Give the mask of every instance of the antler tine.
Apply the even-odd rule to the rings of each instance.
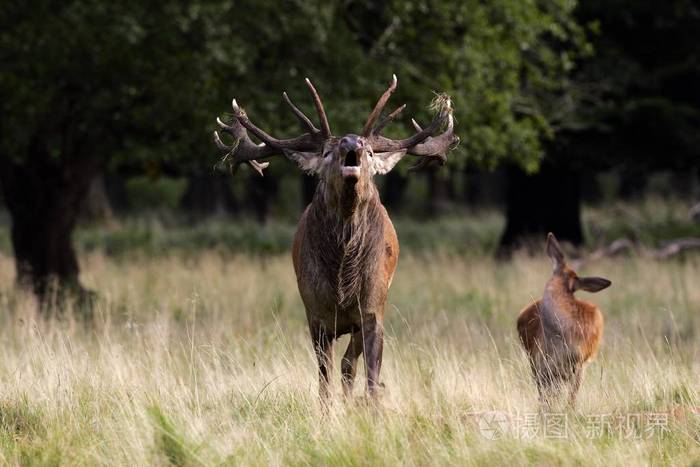
[[[450,112],[447,117],[447,126],[444,132],[437,136],[427,138],[421,143],[407,149],[407,153],[417,156],[432,156],[441,155],[448,150],[454,148],[459,142],[459,138],[454,133],[454,119]]]
[[[394,140],[378,135],[373,135],[374,142],[373,147],[376,152],[386,152],[403,150],[410,148],[419,144],[425,140],[438,129],[444,119],[437,116],[428,127],[419,131],[411,137],[400,140]]]
[[[274,148],[281,150],[294,150],[298,151],[313,150],[317,148],[318,144],[313,134],[304,134],[295,138],[289,139],[278,139],[273,137],[258,127],[250,121],[245,112],[236,105],[233,106],[235,119],[246,129],[253,133],[253,134],[268,146]]]
[[[411,121],[414,127],[417,132],[421,132],[422,130],[421,126],[417,123],[415,119],[412,118]]]
[[[280,151],[264,144],[257,145],[252,142],[238,120],[236,120],[230,125],[224,123],[221,119],[217,117],[217,123],[223,131],[231,135],[235,142],[232,146],[226,145],[222,140],[217,131],[213,132],[214,142],[218,149],[226,152],[225,157],[233,156],[230,166],[231,173],[234,174],[239,166],[243,163],[247,163],[257,172],[262,176],[263,170],[269,166],[268,162],[261,163],[254,159],[268,157]],[[234,111],[239,110],[234,99],[233,104]]]
[[[295,116],[299,121],[311,134],[315,134],[319,132],[319,131],[311,121],[291,100],[288,96],[286,92],[283,92],[283,98],[290,107]]]
[[[373,110],[370,114],[363,128],[363,136],[368,137],[373,133],[373,128],[375,123],[380,116],[388,100],[397,87],[397,78],[395,74],[393,74],[391,83],[387,89],[378,100]]]
[[[436,161],[442,166],[447,160],[446,152],[456,147],[460,141],[459,137],[454,134],[454,119],[451,113],[448,115],[447,128],[443,133],[435,137],[429,137],[423,142],[407,150],[408,154],[421,157],[418,162],[408,169],[411,170],[417,170],[423,168]],[[415,128],[421,127],[413,120]]]
[[[459,139],[454,133],[454,119],[452,115],[452,103],[448,96],[441,96],[442,103],[439,110],[428,127],[423,128],[412,118],[412,123],[416,133],[411,137],[401,140],[394,140],[378,135],[375,129],[371,135],[372,146],[378,158],[385,154],[394,153],[402,151],[406,154],[420,157],[417,163],[408,170],[415,170],[425,167],[434,162],[442,164],[447,160],[446,152],[454,148],[459,143]],[[385,121],[394,118],[399,109],[383,119],[379,126],[385,125]],[[442,125],[446,126],[445,131],[436,136],[432,136]]]
[[[406,104],[404,104],[398,108],[382,119],[376,126],[372,131],[372,134],[379,135],[384,128],[390,123],[406,108]]]
[[[281,140],[279,140],[266,133],[265,131],[259,128],[249,120],[245,112],[241,110],[236,106],[233,111],[238,111],[233,115],[241,125],[251,132],[258,138],[266,144],[273,147],[278,147],[282,148]]]
[[[264,169],[269,166],[269,162],[260,162],[256,159],[262,159],[277,155],[287,155],[288,152],[314,150],[318,147],[318,143],[313,134],[307,133],[292,139],[280,140],[271,136],[252,123],[234,99],[232,105],[234,121],[230,124],[225,123],[219,118],[215,119],[223,132],[228,133],[236,141],[230,147],[223,142],[218,132],[214,131],[214,142],[219,149],[226,152],[225,158],[230,157],[230,163],[232,174],[243,163],[247,163],[257,172],[262,175]],[[263,143],[255,144],[248,135],[246,129],[256,135]]]
[[[234,148],[232,146],[228,146],[224,144],[219,135],[217,131],[214,131],[214,142],[218,149],[222,150],[223,151],[230,151]],[[221,123],[219,119],[217,117],[217,122]]]
[[[431,162],[430,158],[425,157],[420,159],[413,165],[407,170],[412,171],[417,171],[422,169],[428,166]],[[422,128],[413,117],[411,121],[414,128],[417,132],[421,132]]]
[[[319,95],[309,78],[306,78],[305,81],[312,95],[318,116],[320,121],[321,129],[321,133],[324,140],[331,137],[331,132],[328,120],[321,100]]]
[[[374,152],[384,152],[397,151],[405,149],[410,153],[413,148],[419,145],[427,139],[433,134],[447,121],[450,133],[452,130],[453,123],[451,114],[452,112],[451,102],[448,98],[444,108],[440,109],[435,116],[428,127],[419,130],[420,126],[414,121],[414,126],[417,132],[412,136],[408,138],[400,140],[395,140],[372,134]]]
[[[256,145],[249,140],[241,139],[237,140],[237,144],[233,146],[228,146],[223,143],[217,131],[214,131],[214,142],[219,149],[226,152],[225,158],[235,153],[234,157],[230,164],[230,168],[231,174],[235,174],[239,166],[243,163],[247,163],[258,173],[263,177],[263,170],[269,166],[268,162],[261,163],[253,158],[257,158],[268,157],[274,153],[273,149],[265,146],[261,147]]]
[[[255,160],[252,160],[248,162],[251,167],[261,176],[265,176],[264,175],[263,171],[271,164],[268,162],[262,162],[262,163]],[[232,172],[232,174],[234,173],[236,172]]]

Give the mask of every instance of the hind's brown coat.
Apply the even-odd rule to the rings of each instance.
[[[570,385],[569,404],[574,405],[577,392],[581,381],[584,365],[594,357],[598,349],[603,333],[603,316],[598,307],[591,303],[575,298],[574,292],[579,289],[595,292],[610,286],[610,280],[595,277],[581,278],[567,265],[564,256],[554,236],[549,233],[548,242],[548,253],[555,263],[554,271],[546,285],[542,299],[522,309],[517,318],[517,330],[522,344],[528,356],[541,401],[548,404],[553,401],[563,384]]]
[[[603,331],[603,318],[602,314],[596,305],[582,300],[574,299],[570,319],[578,323],[569,330],[571,344],[575,349],[583,364],[594,358],[599,347]],[[536,302],[525,308],[519,313],[517,324],[518,333],[527,352],[531,356],[537,354],[539,349],[544,347],[544,341],[543,328],[540,319],[540,311],[542,307],[542,300],[537,300]]]

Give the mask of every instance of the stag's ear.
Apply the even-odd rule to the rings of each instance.
[[[406,150],[403,150],[395,152],[390,152],[376,153],[369,159],[374,173],[382,175],[391,171],[394,167],[403,157],[406,153]]]
[[[319,173],[324,160],[318,153],[312,152],[288,152],[286,156],[297,163],[302,170],[307,174],[314,175]]]
[[[546,249],[547,255],[553,260],[553,265],[555,269],[564,265],[565,261],[565,257],[562,249],[553,233],[549,232],[547,238]]]
[[[575,283],[575,290],[582,290],[590,292],[597,292],[603,290],[611,285],[611,281],[603,278],[597,277],[583,277],[577,279]]]

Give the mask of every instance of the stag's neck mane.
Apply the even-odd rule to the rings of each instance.
[[[372,182],[363,198],[350,200],[342,196],[338,203],[330,204],[323,181],[319,184],[309,209],[308,228],[309,240],[319,260],[319,266],[322,270],[322,277],[329,278],[338,305],[342,306],[354,304],[367,290],[363,290],[363,285],[369,284],[377,269],[379,254],[383,245],[384,211],[376,188]]]

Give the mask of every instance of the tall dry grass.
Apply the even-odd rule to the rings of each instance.
[[[335,401],[325,414],[317,401],[316,367],[289,257],[222,256],[206,251],[198,256],[126,257],[114,261],[97,252],[83,257],[83,282],[101,293],[91,320],[68,311],[40,317],[31,298],[14,291],[12,258],[0,256],[0,461],[7,464],[88,465],[340,464],[347,465],[503,464],[592,465],[687,464],[700,457],[699,379],[700,371],[700,257],[662,263],[636,258],[595,263],[582,272],[610,277],[614,286],[596,295],[580,294],[598,303],[606,317],[606,330],[601,352],[583,380],[577,411],[552,414],[568,424],[563,440],[547,431],[545,414],[538,414],[537,395],[513,326],[519,309],[540,295],[550,270],[547,259],[519,257],[510,263],[499,263],[486,256],[426,255],[402,257],[390,296],[382,378],[386,386],[382,408],[374,408],[362,399],[363,380],[358,378],[355,401],[347,405],[340,398],[338,362],[347,338],[336,348]],[[615,421],[602,436],[590,433],[598,416],[633,424],[629,431]],[[662,429],[646,433],[643,418],[652,413],[667,421]],[[513,431],[529,426],[531,433]]]

